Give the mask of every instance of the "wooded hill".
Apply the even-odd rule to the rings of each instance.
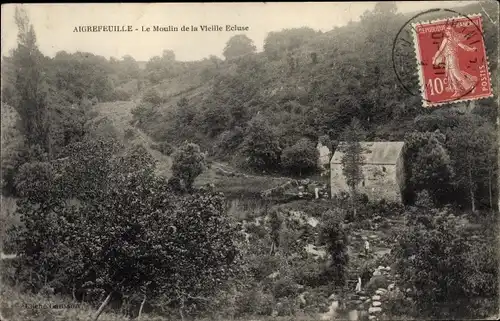
[[[137,123],[157,140],[177,143],[186,139],[195,141],[210,149],[217,142],[222,154],[232,154],[239,149],[238,140],[243,141],[248,124],[259,112],[274,130],[282,148],[292,145],[304,136],[313,140],[323,135],[329,135],[332,140],[336,140],[353,117],[359,118],[370,140],[402,140],[405,133],[413,128],[413,120],[418,115],[430,113],[422,108],[421,97],[411,95],[400,86],[393,69],[392,56],[393,41],[399,30],[413,14],[404,15],[396,12],[394,5],[381,3],[373,11],[364,13],[360,21],[322,33],[306,27],[269,33],[262,53],[256,53],[252,41],[244,36],[236,36],[229,41],[225,49],[226,60],[222,61],[213,56],[200,62],[176,62],[171,52],[165,52],[163,56],[151,59],[145,69],[145,78],[154,85],[154,89],[162,99],[158,104],[144,104],[136,115]],[[483,12],[484,36],[493,79],[497,79],[497,42],[495,26]],[[475,112],[493,119],[496,112],[494,99],[479,101]],[[479,4],[455,9],[464,14],[482,12]],[[495,5],[483,5],[491,17],[495,16]],[[408,57],[413,57],[406,65],[416,67],[416,57],[411,51]],[[416,75],[408,74],[407,84],[416,85]],[[433,15],[428,13],[423,19],[432,19]]]
[[[88,53],[57,53],[53,59],[39,53],[39,65],[47,84],[47,106],[51,111],[50,150],[54,153],[73,141],[78,141],[86,132],[91,106],[99,102],[132,100],[138,103],[132,111],[132,124],[151,136],[160,145],[176,146],[186,140],[197,143],[215,159],[227,160],[237,166],[273,172],[302,173],[314,169],[308,159],[319,137],[333,149],[354,117],[359,120],[366,140],[405,140],[416,149],[407,153],[414,157],[423,144],[411,144],[411,133],[427,136],[438,128],[441,133],[452,130],[446,137],[450,138],[455,134],[478,138],[470,145],[459,148],[477,148],[475,155],[495,155],[494,149],[496,138],[492,129],[497,111],[496,101],[492,98],[478,101],[471,115],[462,115],[445,106],[439,109],[423,109],[420,96],[409,93],[400,85],[393,69],[392,55],[394,40],[400,29],[414,14],[399,14],[394,4],[380,3],[371,11],[366,11],[359,21],[325,32],[319,32],[307,27],[270,32],[265,40],[263,52],[257,53],[252,40],[243,35],[236,35],[229,40],[224,50],[225,61],[213,56],[200,61],[186,62],[176,61],[174,52],[165,49],[162,55],[151,58],[143,68],[130,56],[111,60]],[[493,86],[497,89],[498,31],[491,19],[497,16],[495,3],[485,3],[456,8],[462,14],[483,13],[484,36]],[[450,163],[450,169],[481,167],[478,182],[467,182],[484,190],[489,204],[494,197],[496,165],[489,158],[485,165],[481,156],[475,161],[463,164],[459,158],[461,149],[452,150],[447,142],[443,141],[446,153],[456,155],[457,159],[444,155],[439,162]],[[16,56],[3,57],[4,81],[2,101],[12,106],[18,105],[14,96]],[[415,70],[416,60],[412,47],[403,47],[402,56],[409,57],[402,70],[403,80],[414,92],[418,92]],[[443,11],[421,17],[427,20],[443,16]],[[479,127],[488,134],[485,139],[479,133]],[[469,188],[464,188],[466,194],[471,195]]]

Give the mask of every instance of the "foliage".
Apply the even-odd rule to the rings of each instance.
[[[344,138],[344,144],[340,147],[343,152],[343,155],[341,160],[342,166],[342,171],[344,176],[353,196],[356,194],[357,186],[363,179],[362,165],[363,161],[362,148],[360,142],[363,136],[359,121],[357,119],[353,119],[350,126],[345,131],[343,136]]]
[[[259,115],[258,115],[249,122],[242,148],[242,152],[247,158],[247,164],[254,169],[266,169],[270,170],[275,169],[279,162],[281,152],[281,148],[278,140],[275,134],[266,119]]]
[[[15,251],[23,256],[19,262],[18,277],[27,283],[31,289],[39,289],[44,286],[50,286],[58,293],[75,295],[81,298],[95,297],[95,294],[113,292],[123,295],[143,292],[151,301],[165,296],[176,306],[190,306],[197,302],[196,298],[211,295],[233,273],[237,250],[233,244],[234,230],[225,214],[223,197],[213,194],[177,195],[169,189],[165,181],[153,175],[154,163],[144,154],[145,149],[139,146],[114,159],[94,149],[105,147],[90,143],[86,146],[75,146],[68,163],[61,167],[56,160],[53,164],[36,163],[24,166],[19,179],[23,197],[17,210],[23,224],[10,232]],[[39,195],[40,190],[48,194]],[[89,153],[93,158],[85,158]],[[79,176],[78,171],[86,175]]]
[[[219,156],[226,154],[234,153],[237,149],[242,143],[244,138],[244,130],[240,127],[236,126],[234,129],[225,131],[220,134],[217,142],[215,148]]]
[[[445,142],[445,136],[439,133],[410,133],[407,137],[408,146],[407,153],[412,153],[411,157],[412,161],[408,165],[409,168],[408,173],[409,178],[408,181],[414,192],[417,193],[424,190],[431,192],[433,200],[436,204],[445,203],[449,200],[449,193],[453,186],[452,186],[455,173],[451,163],[450,157],[444,146]]]
[[[341,286],[345,285],[347,274],[347,265],[349,261],[349,257],[347,251],[347,234],[341,225],[341,217],[344,217],[345,215],[332,212],[327,212],[322,216],[321,239],[327,245],[327,253],[330,255],[331,263],[326,273],[336,286]]]
[[[156,106],[160,105],[163,101],[162,97],[160,95],[155,89],[151,88],[150,88],[143,94],[142,101],[145,103],[152,104],[150,105]]]
[[[159,151],[163,154],[169,156],[174,152],[174,147],[170,144],[167,142],[162,142],[160,143],[155,143],[151,145],[151,148]]]
[[[488,237],[476,239],[465,236],[463,221],[446,210],[439,212],[429,213],[429,208],[421,207],[417,210],[428,218],[424,224],[422,220],[410,221],[407,230],[398,236],[398,245],[395,252],[397,257],[397,273],[401,274],[405,286],[413,289],[411,296],[415,301],[417,309],[416,313],[421,317],[447,318],[462,317],[483,317],[493,312],[480,305],[476,306],[470,302],[497,302],[498,290],[495,284],[498,276],[498,263],[495,255],[488,254],[486,250],[493,246],[494,241]]]
[[[206,162],[204,154],[201,153],[199,146],[193,143],[186,143],[179,147],[173,156],[172,173],[173,177],[177,177],[181,180],[185,187],[189,189],[198,175],[201,174],[205,167],[205,162]]]
[[[286,54],[301,47],[310,39],[317,35],[317,32],[310,28],[306,27],[301,28],[285,29],[279,32],[269,32],[264,42],[264,52],[270,60],[276,60],[280,58],[284,58]]]
[[[136,122],[136,123],[139,127],[143,124],[146,123],[157,116],[157,108],[155,105],[148,102],[142,102],[136,107],[131,111],[133,118]]]
[[[282,224],[283,219],[277,209],[271,211],[270,216],[270,236],[274,246],[277,248],[280,246],[280,232]]]
[[[15,70],[14,103],[13,105],[20,117],[21,131],[28,145],[40,145],[44,150],[48,151],[49,124],[47,121],[48,110],[47,101],[48,90],[43,68],[44,58],[37,46],[35,33],[33,28],[24,9],[16,7],[15,15],[15,19],[18,29],[18,46],[13,52],[13,63]]]
[[[405,164],[408,184],[407,189],[414,194],[408,193],[407,197],[411,201],[417,192],[426,189],[434,195],[434,202],[439,205],[453,202],[458,205],[467,205],[474,210],[483,207],[495,208],[493,200],[498,193],[497,186],[493,183],[498,175],[496,157],[497,151],[493,125],[477,114],[460,114],[452,110],[438,110],[432,113],[416,118],[414,124],[416,131],[408,133],[405,138]]]
[[[256,51],[256,48],[252,40],[245,35],[241,34],[240,35],[236,35],[230,38],[227,43],[223,51],[223,54],[227,61],[228,60],[238,58],[243,56],[247,54],[250,54]]]
[[[283,167],[289,171],[294,174],[299,173],[300,175],[304,172],[315,170],[317,165],[319,156],[319,152],[315,147],[312,141],[306,138],[303,138],[293,145],[289,147],[284,149],[281,155],[281,163]]]

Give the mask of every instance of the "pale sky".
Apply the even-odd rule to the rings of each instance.
[[[81,51],[90,52],[108,58],[112,56],[118,58],[128,54],[140,61],[148,61],[152,56],[160,55],[165,48],[175,51],[177,61],[199,60],[212,54],[222,57],[224,45],[230,37],[243,32],[233,31],[209,32],[141,32],[142,26],[180,26],[220,25],[225,29],[227,25],[249,26],[249,31],[244,33],[254,41],[258,51],[262,50],[264,40],[268,32],[281,30],[285,28],[296,28],[306,26],[316,30],[329,31],[335,26],[345,25],[350,20],[356,21],[364,11],[373,9],[375,2],[289,3],[254,3],[186,3],[178,4],[170,3],[136,4],[24,4],[36,33],[40,50],[46,55],[53,57],[56,52],[63,50],[70,52]],[[2,16],[1,41],[2,55],[5,55],[16,46],[17,28],[14,22],[15,4],[6,4],[1,7]],[[398,10],[405,13],[422,11],[434,8],[448,8],[467,5],[474,1],[423,1],[421,2],[397,2]],[[73,32],[74,27],[89,25],[132,25],[134,32],[93,32],[77,33]]]

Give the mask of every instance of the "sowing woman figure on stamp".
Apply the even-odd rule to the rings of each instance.
[[[444,32],[444,38],[438,50],[434,56],[432,61],[433,65],[438,65],[444,61],[445,65],[445,71],[448,82],[446,89],[447,92],[454,92],[452,97],[457,97],[467,93],[472,90],[477,80],[477,77],[471,75],[460,69],[458,53],[459,47],[467,51],[477,51],[477,48],[469,46],[461,42],[465,40],[465,36],[456,32],[451,26],[447,26]]]

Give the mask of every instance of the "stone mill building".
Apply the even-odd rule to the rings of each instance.
[[[362,149],[362,154],[364,159],[361,165],[364,177],[363,181],[359,183],[358,191],[367,195],[370,200],[380,200],[384,199],[388,201],[398,202],[402,203],[402,192],[404,184],[403,152],[404,142],[360,142]],[[342,171],[342,158],[343,154],[338,147],[330,161],[331,181],[331,195],[349,191],[345,178]],[[342,141],[339,146],[343,145]]]

